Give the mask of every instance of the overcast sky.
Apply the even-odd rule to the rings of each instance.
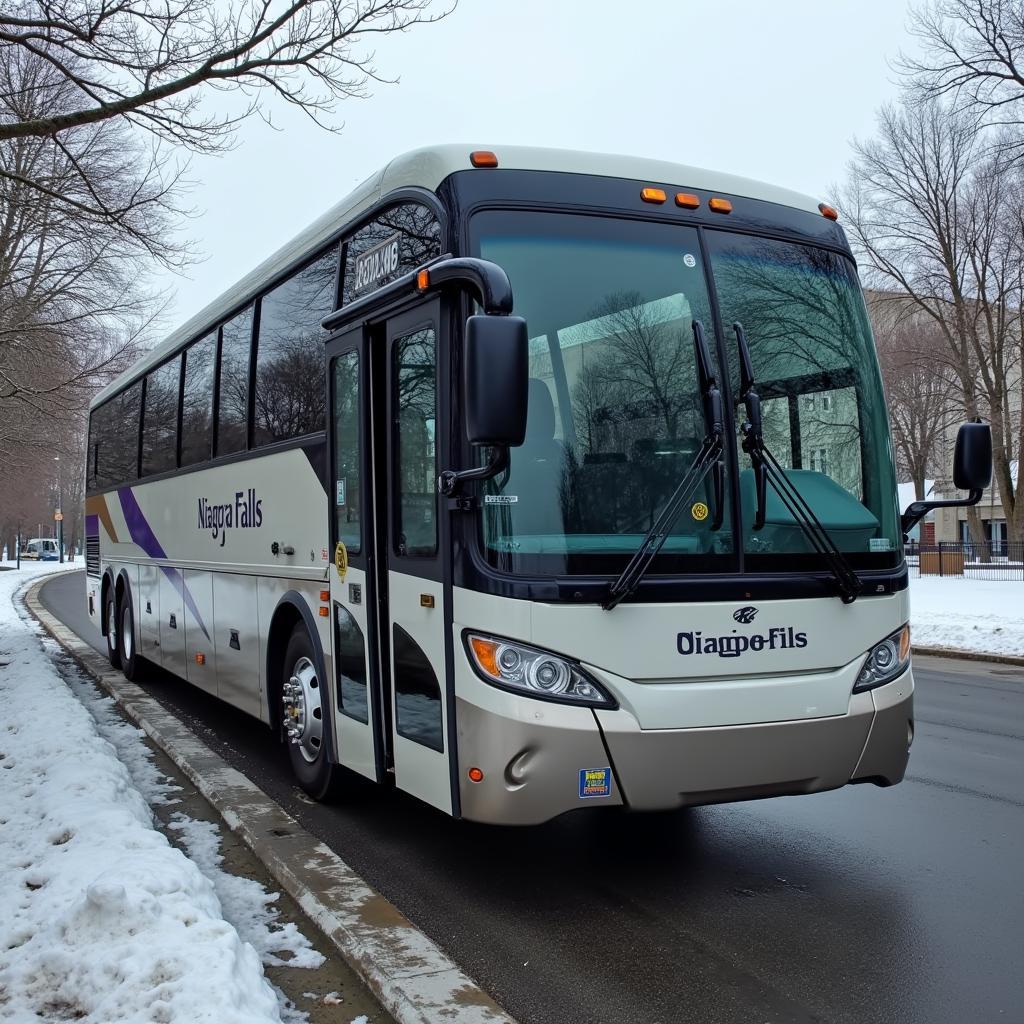
[[[905,0],[655,0],[651,3],[596,0],[463,0],[449,19],[378,41],[376,65],[384,76],[401,79],[398,85],[376,85],[370,99],[349,101],[339,112],[343,132],[330,135],[267,96],[277,132],[255,118],[241,128],[236,149],[218,158],[194,158],[191,203],[198,215],[185,229],[206,260],[181,275],[166,275],[158,282],[175,294],[165,323],[168,331],[193,315],[391,158],[409,149],[445,142],[467,142],[500,150],[501,142],[636,154],[751,176],[821,197],[844,176],[851,137],[871,134],[876,109],[898,93],[888,61],[907,45]]]

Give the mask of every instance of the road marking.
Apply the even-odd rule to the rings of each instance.
[[[144,731],[177,765],[260,860],[277,883],[289,893],[400,1024],[517,1024],[426,935],[425,935],[332,850],[303,829],[296,820],[251,781],[229,765],[169,711],[109,667],[109,663],[43,607],[37,595],[47,577],[33,583],[22,593],[25,605],[48,633],[111,695],[128,718]]]

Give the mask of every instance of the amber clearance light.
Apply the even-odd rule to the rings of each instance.
[[[719,197],[712,197],[708,203],[708,208],[714,212],[726,214],[732,212],[732,205],[729,200]]]
[[[830,220],[837,221],[839,215],[837,210],[833,207],[824,203],[820,203],[818,207],[822,215]]]
[[[498,160],[496,154],[491,151],[474,151],[470,153],[470,162],[473,167],[482,168],[494,168],[498,167]]]
[[[652,187],[644,187],[641,192],[641,197],[644,202],[660,204],[666,201],[666,194],[663,189]]]

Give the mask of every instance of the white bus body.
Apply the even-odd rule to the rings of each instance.
[[[300,783],[322,797],[344,768],[398,786],[451,815],[484,822],[530,824],[588,805],[657,809],[902,780],[913,732],[907,582],[884,408],[855,273],[841,229],[811,199],[743,179],[640,159],[514,148],[497,149],[498,169],[471,166],[468,147],[442,147],[399,158],[145,357],[93,401],[87,476],[87,601],[115,661],[136,677],[143,658],[261,719],[286,739]],[[703,321],[719,366],[731,359],[730,302],[743,305],[757,376],[764,376],[765,434],[789,449],[785,464],[860,578],[860,597],[845,604],[821,558],[805,546],[795,520],[767,502],[768,526],[753,532],[746,455],[727,437],[722,526],[706,485],[627,599],[608,611],[601,604],[704,432],[688,374],[664,364],[688,395],[663,417],[615,362],[633,343],[691,358],[690,323]],[[443,496],[434,485],[440,471],[477,465],[462,425],[462,327],[472,308],[463,287],[416,287],[415,270],[455,254],[503,266],[530,335],[530,404],[525,443],[512,449],[510,471]],[[839,303],[856,339],[820,359],[806,343],[791,376],[750,296],[792,272],[811,289],[843,286]]]

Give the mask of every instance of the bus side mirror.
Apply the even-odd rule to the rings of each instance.
[[[526,321],[522,317],[495,315],[474,315],[467,318],[465,335],[464,398],[466,431],[469,443],[479,446],[517,446],[523,444],[526,428],[528,384],[528,337]]]
[[[953,481],[956,489],[969,491],[967,499],[916,501],[910,504],[901,516],[901,526],[905,540],[910,529],[926,515],[934,509],[977,505],[985,488],[990,485],[992,474],[992,446],[990,425],[978,421],[963,424],[959,429],[954,452]]]
[[[960,490],[975,491],[983,490],[991,484],[992,472],[992,447],[991,430],[989,424],[978,422],[968,422],[960,426],[956,441],[953,464],[953,479],[955,487]]]

